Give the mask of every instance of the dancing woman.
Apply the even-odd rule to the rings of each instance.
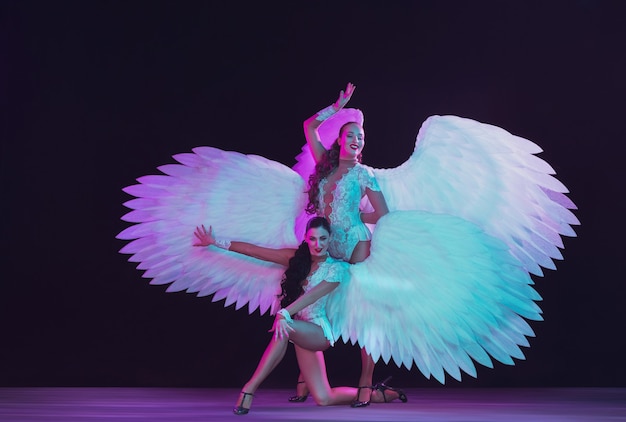
[[[374,224],[383,216],[389,212],[385,199],[372,172],[360,163],[363,149],[365,145],[365,135],[362,125],[353,121],[346,122],[340,128],[337,139],[328,151],[320,140],[318,129],[323,122],[343,108],[352,96],[356,87],[349,82],[345,90],[340,92],[338,100],[332,105],[315,114],[304,122],[304,129],[307,142],[316,164],[316,170],[309,180],[309,202],[306,209],[310,213],[325,216],[330,222],[333,232],[331,237],[330,252],[333,257],[353,263],[361,262],[369,256],[371,233],[365,224]],[[373,207],[373,212],[360,212],[360,202],[365,195]]]
[[[262,247],[245,242],[216,241],[210,228],[198,227],[194,233],[197,240],[194,246],[208,246],[213,245],[259,259],[276,263],[287,267],[281,285],[281,309],[277,312],[272,330],[274,334],[261,359],[253,375],[243,388],[236,406],[233,411],[236,415],[248,414],[256,390],[283,358],[289,341],[293,342],[302,376],[318,405],[334,405],[351,403],[357,394],[357,389],[348,387],[330,387],[326,373],[323,351],[335,343],[325,309],[326,296],[334,290],[338,284],[347,280],[349,276],[347,263],[331,258],[328,253],[331,231],[328,221],[322,217],[313,217],[308,224],[304,240],[298,249],[275,249]],[[378,401],[390,401],[396,398],[406,402],[406,397],[403,392],[380,385],[374,399]]]
[[[326,217],[330,222],[332,230],[329,248],[330,256],[352,263],[362,262],[370,255],[371,233],[365,223],[374,224],[389,211],[384,197],[372,172],[360,163],[365,141],[365,135],[362,125],[355,121],[348,121],[340,127],[337,139],[328,150],[322,144],[318,130],[322,123],[345,107],[356,89],[355,85],[348,83],[345,90],[341,91],[336,102],[307,119],[304,123],[305,136],[312,155],[316,164],[315,171],[309,178],[309,201],[306,209],[308,213]],[[351,407],[361,407],[369,405],[375,363],[365,349],[361,348],[362,367],[359,382],[359,394]],[[290,401],[304,401],[306,397],[306,389],[302,377],[299,376],[296,396],[290,398]],[[373,208],[373,212],[360,212],[360,202],[366,196]]]

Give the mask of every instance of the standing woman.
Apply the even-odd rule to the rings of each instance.
[[[239,415],[248,414],[254,394],[260,385],[284,357],[289,341],[294,343],[301,374],[318,405],[334,405],[350,403],[357,394],[357,388],[345,387],[331,388],[327,378],[323,352],[335,343],[325,309],[326,296],[336,288],[339,283],[347,280],[349,276],[348,265],[329,256],[328,251],[331,230],[328,221],[322,217],[314,217],[308,222],[304,242],[296,249],[275,249],[262,247],[246,242],[215,241],[210,228],[198,227],[194,233],[197,240],[194,246],[215,246],[263,260],[287,266],[281,285],[281,308],[277,313],[272,330],[274,334],[253,375],[243,388],[233,412]],[[396,398],[406,401],[406,396],[401,391],[388,388],[380,388],[375,401],[390,401]]]
[[[354,92],[355,86],[349,82],[345,90],[341,91],[336,102],[307,119],[304,123],[305,137],[316,164],[315,171],[309,179],[309,201],[306,212],[327,218],[332,228],[329,250],[332,257],[351,263],[363,262],[370,254],[371,233],[366,224],[374,224],[383,216],[389,212],[385,199],[371,170],[361,164],[361,155],[365,142],[365,134],[362,126],[357,122],[348,122],[341,126],[337,139],[328,151],[321,142],[318,129],[323,123],[346,105]],[[363,347],[361,351],[362,367],[357,398],[351,405],[355,407],[369,406],[373,382],[375,362]],[[373,212],[364,213],[359,209],[362,198],[366,196],[373,208]],[[306,397],[303,380],[299,377],[297,396],[289,400],[295,401],[299,398]]]

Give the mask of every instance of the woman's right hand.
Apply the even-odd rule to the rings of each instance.
[[[351,83],[348,83],[345,90],[341,90],[338,98],[334,105],[335,110],[339,110],[341,109],[347,104],[350,99],[356,88],[356,86]]]
[[[284,317],[280,315],[276,315],[272,329],[268,332],[273,332],[275,340],[280,340],[284,338],[289,338],[289,332],[296,331],[291,325]]]
[[[212,233],[212,226],[209,227],[208,232],[203,224],[200,226],[196,227],[194,234],[197,240],[193,245],[194,246],[204,247],[216,244],[215,238]]]

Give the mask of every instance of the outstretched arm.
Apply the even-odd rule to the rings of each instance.
[[[318,131],[319,126],[327,119],[346,105],[350,99],[356,87],[352,83],[348,83],[345,90],[341,90],[337,101],[332,105],[318,112],[306,120],[303,125],[306,139],[315,161],[317,163],[321,161],[326,153],[326,149],[321,142]]]
[[[196,228],[194,234],[196,241],[193,246],[205,247],[212,245],[249,256],[262,260],[276,263],[284,266],[288,266],[290,258],[294,256],[295,250],[289,248],[277,249],[262,247],[248,242],[232,241],[220,241],[216,240],[212,232],[211,225],[207,231],[204,225],[203,225]]]

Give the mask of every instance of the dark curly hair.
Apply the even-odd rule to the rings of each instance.
[[[310,175],[308,183],[309,187],[308,194],[309,200],[305,211],[309,214],[315,214],[317,211],[317,198],[319,194],[319,183],[336,169],[339,164],[339,155],[340,151],[339,140],[346,127],[351,124],[361,125],[357,122],[350,121],[341,126],[338,137],[324,156],[321,161],[316,164],[314,173]],[[359,154],[358,161],[361,162],[362,154]]]
[[[281,307],[284,308],[293,302],[303,294],[303,284],[311,269],[312,262],[310,253],[307,242],[303,241],[296,251],[293,257],[289,260],[289,264],[283,276],[281,284],[281,294],[277,296],[281,299]],[[330,235],[330,225],[327,219],[323,217],[312,217],[307,224],[305,234],[311,228],[323,227]]]

